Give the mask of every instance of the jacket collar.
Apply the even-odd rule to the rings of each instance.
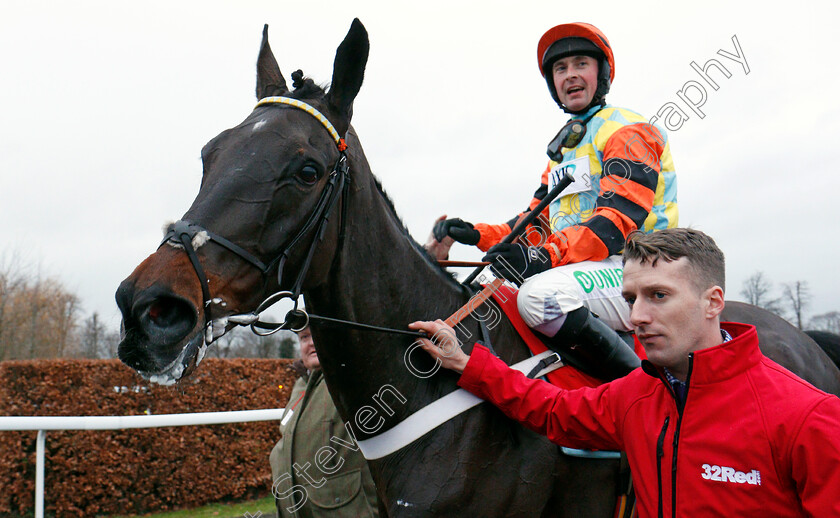
[[[569,120],[569,121],[576,120],[588,120],[592,118],[596,114],[602,110],[612,107],[607,104],[602,105],[598,104],[598,105],[593,106],[583,112],[573,114]]]
[[[755,327],[749,324],[725,322],[720,325],[732,336],[732,340],[713,347],[700,350],[689,354],[691,366],[689,383],[690,387],[722,381],[734,377],[759,363],[762,356],[758,346],[758,339]],[[645,372],[655,377],[665,379],[662,368],[654,365],[649,360],[643,360],[643,367]]]

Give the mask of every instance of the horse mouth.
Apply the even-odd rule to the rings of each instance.
[[[205,340],[204,328],[201,324],[199,312],[192,301],[157,285],[136,293],[133,283],[127,280],[122,283],[116,294],[116,300],[123,317],[120,343],[117,352],[120,360],[150,382],[166,385],[171,385],[194,370],[203,357],[209,340]]]
[[[204,334],[198,331],[192,338],[188,340],[175,360],[158,372],[149,372],[141,370],[137,371],[140,375],[152,383],[155,383],[166,386],[172,385],[185,376],[189,375],[198,365],[202,360],[206,352],[207,347],[204,340]]]
[[[150,345],[142,340],[141,333],[134,329],[129,329],[125,334],[118,348],[118,355],[121,361],[133,369],[145,379],[152,383],[168,386],[187,376],[194,371],[205,355],[207,348],[204,331],[199,327],[193,334],[174,347],[168,348],[172,353],[167,355],[153,349]],[[172,358],[174,351],[178,351],[174,358],[166,364],[166,357]]]

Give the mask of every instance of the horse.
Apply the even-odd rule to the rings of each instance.
[[[840,335],[828,331],[820,330],[806,330],[805,333],[821,347],[836,365],[840,366]]]
[[[123,338],[117,351],[121,360],[154,382],[171,383],[195,371],[209,343],[235,324],[254,323],[249,317],[278,299],[303,297],[308,313],[403,331],[409,322],[450,316],[469,300],[470,294],[411,237],[371,170],[351,121],[353,102],[361,87],[369,49],[367,32],[357,18],[336,51],[331,85],[327,91],[297,70],[290,90],[269,45],[266,25],[257,62],[257,106],[240,124],[219,134],[202,148],[203,174],[198,194],[182,219],[169,227],[164,242],[121,283],[115,296],[123,317]],[[384,516],[612,517],[619,491],[619,459],[582,459],[564,454],[557,445],[511,421],[489,404],[477,404],[387,455],[368,460]],[[385,333],[313,320],[311,326],[326,382],[341,416],[360,443],[385,433],[431,403],[456,391],[457,374],[436,367],[425,353],[410,354],[416,338],[393,332]],[[840,374],[818,349],[784,327],[767,351],[819,386],[840,394]],[[498,356],[511,365],[531,355],[509,321],[501,315],[488,332]],[[461,330],[475,338],[482,335],[479,316],[462,322]],[[738,307],[741,322],[768,317],[753,307]],[[827,364],[824,370],[815,370],[814,362]],[[487,312],[499,309],[488,301]]]

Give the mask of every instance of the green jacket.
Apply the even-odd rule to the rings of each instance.
[[[296,381],[281,421],[280,429],[282,437],[272,451],[270,458],[273,484],[272,491],[275,496],[279,517],[309,518],[326,517],[344,518],[379,517],[374,483],[365,459],[347,431],[331,399],[321,369],[305,374]]]

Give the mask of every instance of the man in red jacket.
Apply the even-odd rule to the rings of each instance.
[[[417,322],[410,326],[436,336],[438,344],[425,340],[422,347],[449,368],[462,373],[458,385],[498,406],[506,415],[557,443],[572,447],[626,451],[634,477],[639,516],[840,516],[840,400],[811,386],[760,353],[755,327],[718,321],[724,305],[724,257],[711,238],[696,230],[676,228],[650,234],[632,233],[625,244],[623,296],[630,306],[632,325],[649,358],[627,376],[595,388],[566,391],[512,370],[478,344],[469,356],[446,340],[455,333],[442,322]]]

